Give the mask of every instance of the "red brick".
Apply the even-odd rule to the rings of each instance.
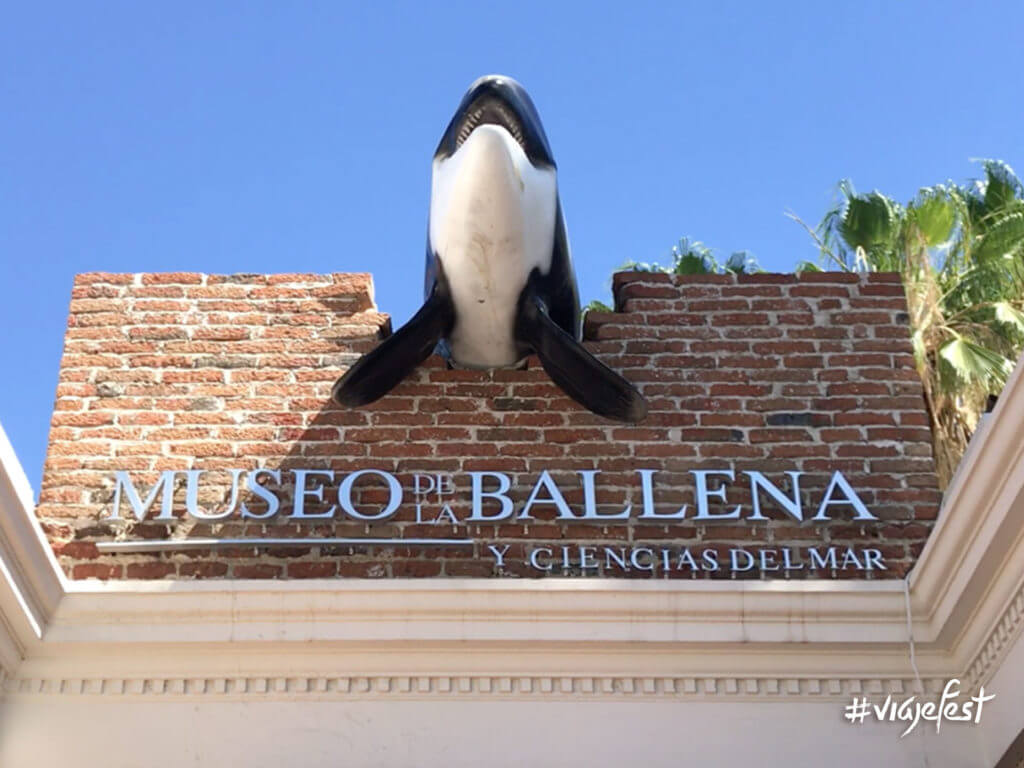
[[[835,395],[885,395],[890,394],[889,388],[885,384],[854,382],[850,383],[839,383],[828,386],[828,393],[830,396]]]
[[[861,276],[855,273],[843,272],[824,272],[804,271],[797,274],[798,280],[802,283],[856,283],[861,280]]]
[[[83,579],[94,578],[104,580],[122,578],[123,567],[119,564],[97,563],[75,564],[70,571],[73,579]]]
[[[276,578],[282,575],[284,569],[283,566],[267,563],[256,563],[258,564],[234,565],[232,569],[232,573],[235,578],[255,579]]]
[[[765,325],[769,325],[771,321],[768,315],[764,313],[752,312],[728,312],[724,313],[715,313],[711,323],[717,327],[735,325],[753,325],[758,326]]]
[[[900,273],[896,272],[871,272],[866,274],[867,283],[902,283],[902,277]]]
[[[890,425],[895,423],[893,414],[889,412],[851,412],[847,413],[839,413],[834,416],[834,424],[837,426],[860,425]]]
[[[199,273],[177,272],[172,273],[149,273],[142,275],[141,280],[143,285],[184,284],[200,284],[203,280],[203,275]]]
[[[287,567],[287,575],[291,578],[329,578],[335,576],[338,571],[338,561],[330,560],[314,562],[297,562],[289,563]]]
[[[65,543],[54,542],[54,553],[68,558],[72,558],[80,560],[90,560],[99,557],[99,553],[95,542],[87,541],[70,541]]]
[[[849,297],[849,289],[840,285],[823,285],[797,285],[789,289],[789,295],[796,297],[818,298],[821,297]]]
[[[735,283],[736,279],[735,275],[727,274],[723,275],[715,274],[693,274],[689,275],[670,275],[671,281],[678,286],[687,286],[697,284],[714,284],[723,285]]]
[[[797,276],[793,274],[765,273],[755,273],[751,274],[741,274],[737,276],[737,282],[741,284],[789,284],[797,282]]]
[[[208,561],[197,561],[195,562],[183,563],[179,568],[180,575],[187,577],[207,578],[225,576],[228,571],[228,565],[222,562]]]
[[[748,432],[750,443],[787,443],[800,442],[805,443],[810,442],[812,435],[807,429],[792,427],[794,428],[764,429],[753,429]]]
[[[413,578],[437,576],[441,573],[441,563],[436,560],[400,560],[392,563],[391,567],[393,576],[397,578]]]
[[[160,579],[165,577],[174,575],[176,571],[175,565],[167,562],[147,562],[143,563],[131,563],[126,566],[125,571],[125,577],[129,579]]]
[[[133,283],[135,279],[135,275],[131,274],[100,272],[78,273],[74,279],[75,285],[87,285],[99,283],[106,283],[116,285],[129,285]]]

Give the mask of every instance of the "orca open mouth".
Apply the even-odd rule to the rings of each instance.
[[[484,97],[476,102],[467,111],[459,127],[456,137],[456,148],[460,147],[477,127],[486,124],[497,125],[506,129],[516,142],[526,151],[526,143],[522,123],[514,111],[507,106],[503,101],[492,97]]]
[[[481,78],[474,82],[462,100],[443,134],[435,152],[434,159],[441,160],[452,157],[469,138],[475,129],[485,124],[503,128],[520,147],[535,168],[556,168],[551,151],[535,107],[523,87],[510,78],[492,75]]]

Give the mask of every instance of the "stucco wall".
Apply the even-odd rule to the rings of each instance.
[[[702,765],[738,768],[750,765],[851,768],[870,765],[891,768],[992,768],[981,752],[975,729],[947,722],[939,736],[924,727],[900,740],[900,724],[852,726],[843,722],[841,703],[628,702],[511,700],[507,701],[329,701],[205,702],[197,698],[157,704],[128,699],[111,702],[94,697],[22,698],[0,710],[0,763],[11,768],[55,768],[69,764],[115,768],[179,768],[184,765],[268,768],[299,764],[307,768],[347,765],[404,768],[417,765],[461,767],[542,765],[563,766],[661,766]]]

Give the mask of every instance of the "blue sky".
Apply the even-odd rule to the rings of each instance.
[[[533,96],[551,139],[582,297],[608,299],[610,272],[625,260],[667,261],[670,248],[684,234],[703,241],[724,257],[733,250],[750,249],[767,269],[783,272],[816,255],[807,234],[783,215],[788,209],[815,223],[830,204],[839,178],[907,200],[923,185],[981,174],[972,157],[997,157],[1022,166],[1024,3],[902,2],[806,3],[514,3],[9,3],[0,32],[0,266],[4,280],[0,344],[0,420],[38,491],[73,274],[83,271],[373,271],[379,307],[403,323],[420,304],[431,154],[466,86],[478,75],[499,71],[519,79]]]

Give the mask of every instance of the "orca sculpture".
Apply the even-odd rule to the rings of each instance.
[[[456,368],[500,368],[520,365],[534,351],[552,380],[572,398],[598,415],[626,422],[639,422],[646,414],[646,402],[634,386],[599,361],[580,344],[580,307],[567,236],[557,191],[556,165],[534,104],[520,84],[508,77],[487,75],[472,84],[443,135],[434,156],[426,256],[425,303],[409,322],[354,364],[334,385],[333,397],[340,405],[357,406],[373,402],[393,388],[436,349]]]

